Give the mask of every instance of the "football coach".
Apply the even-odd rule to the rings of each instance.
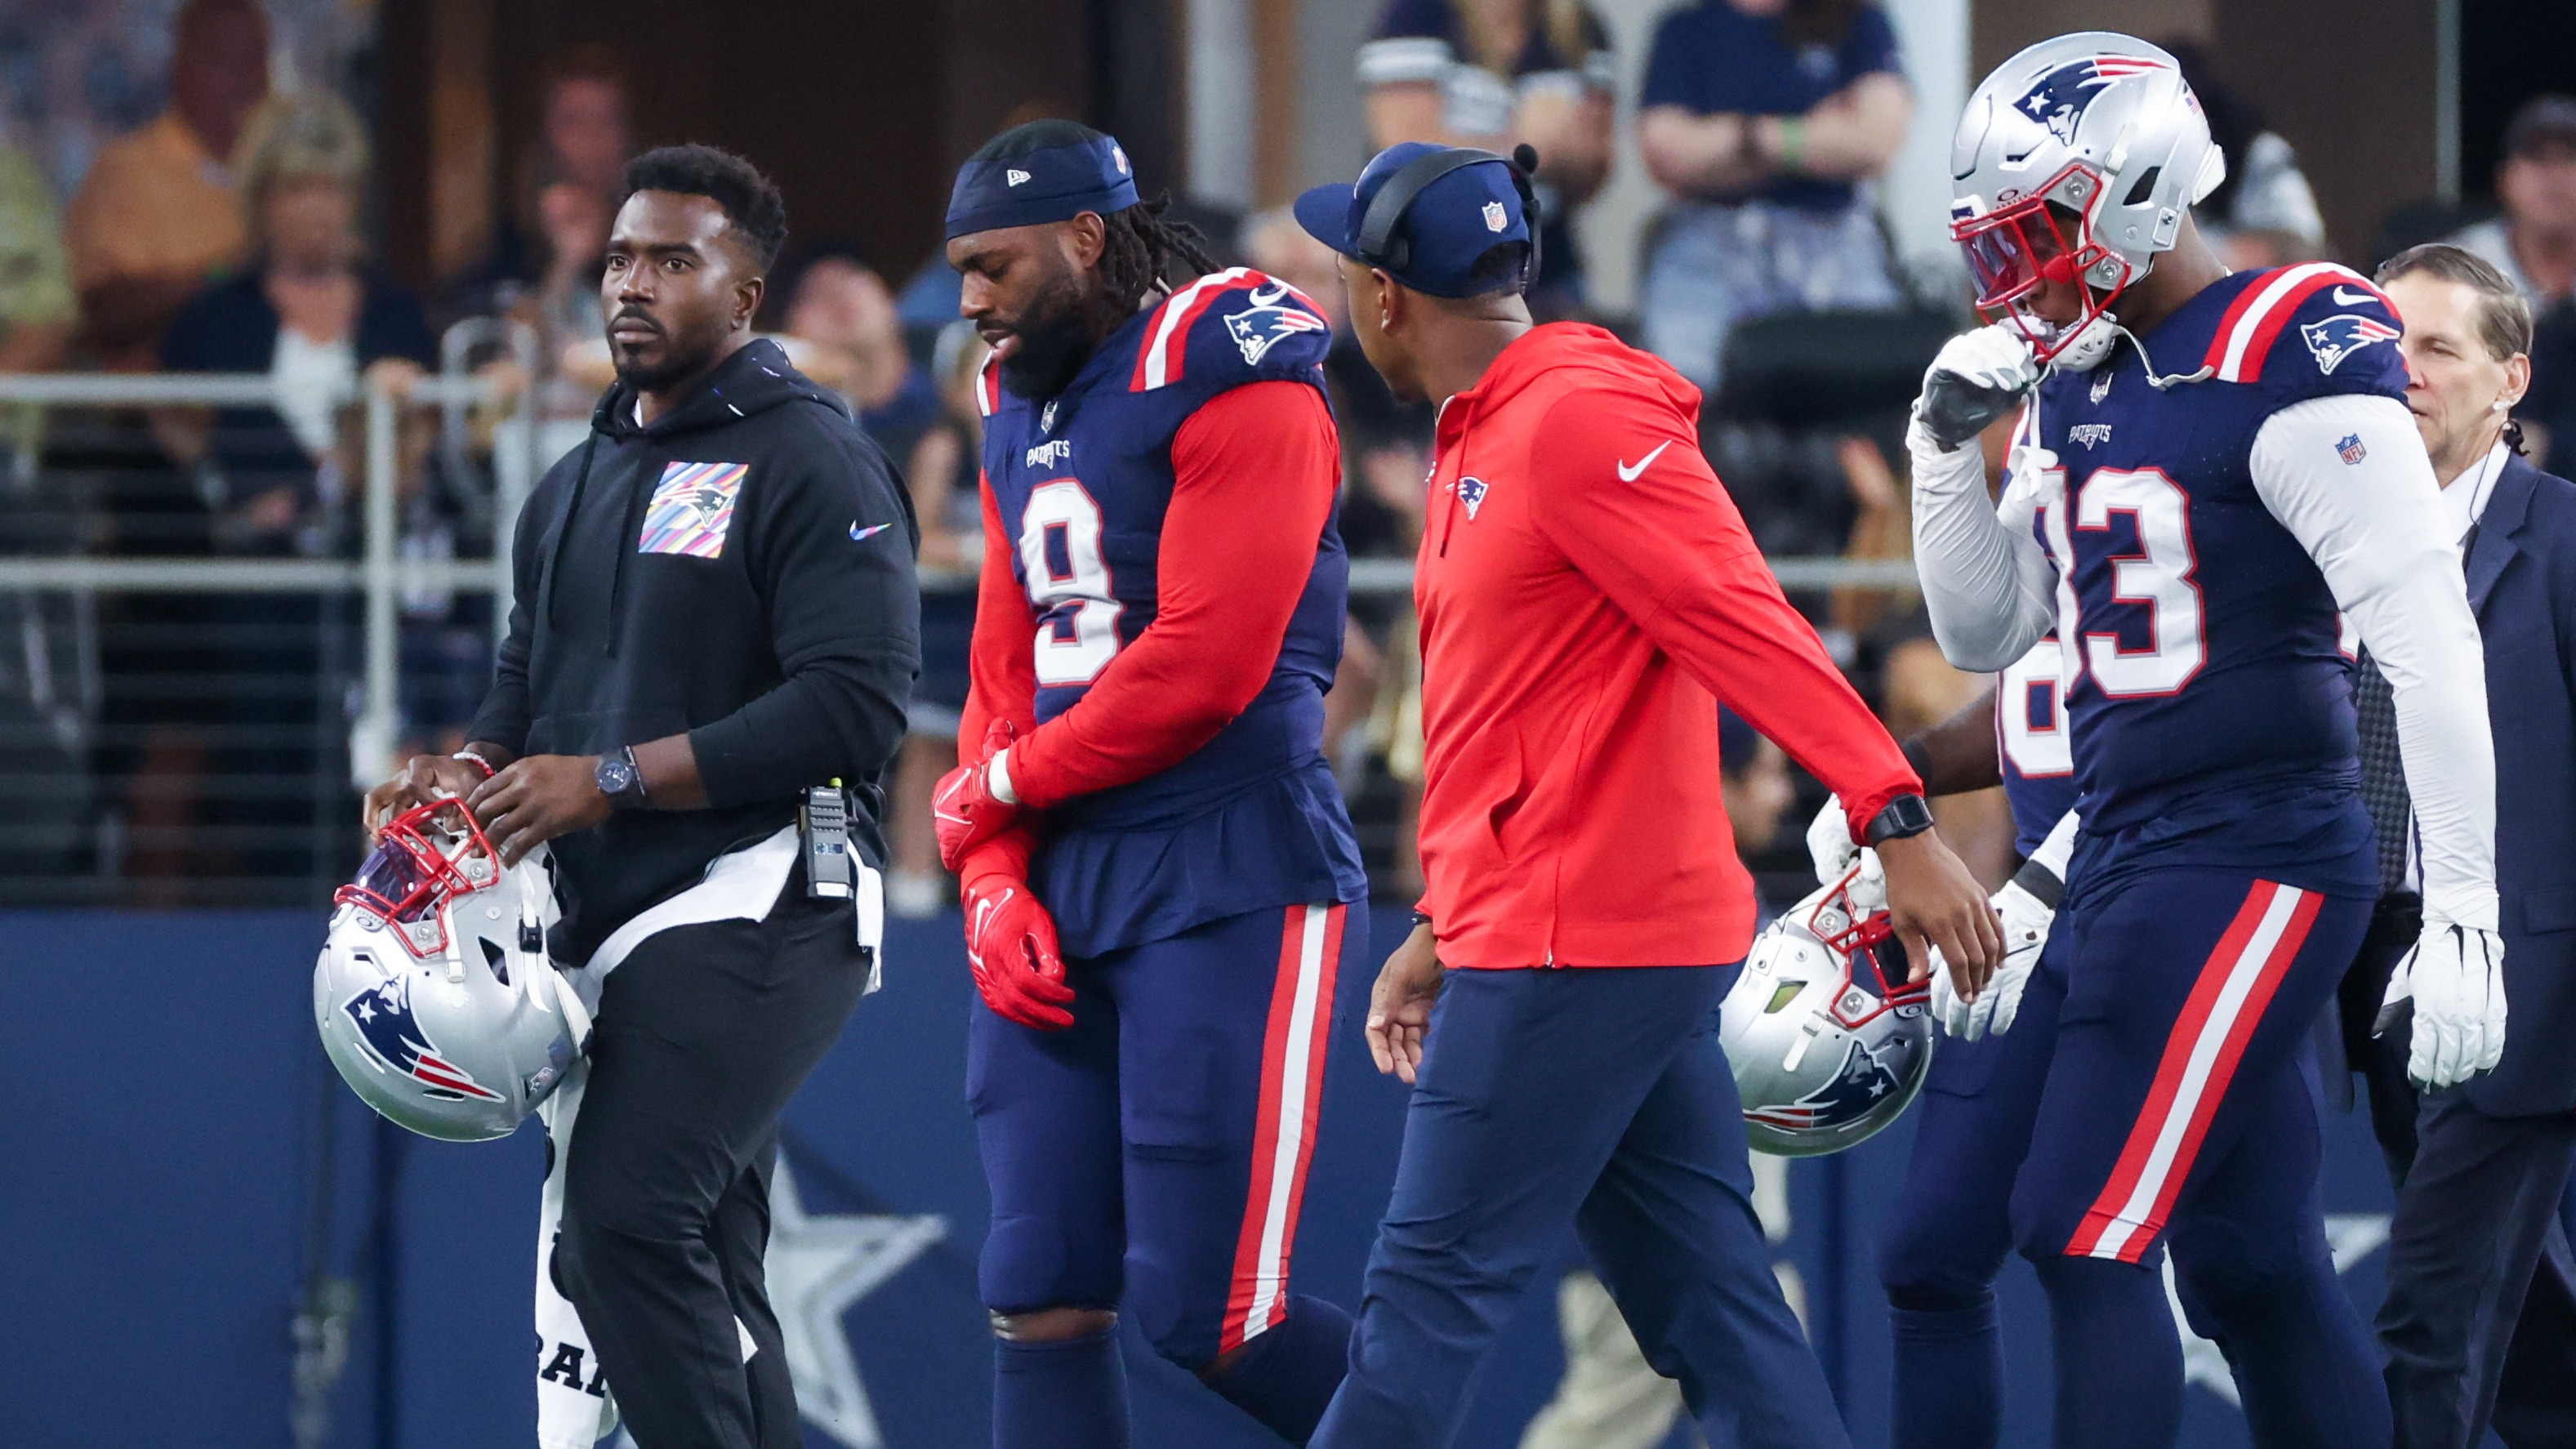
[[[440,794],[462,795],[505,861],[550,841],[565,915],[550,945],[558,962],[604,976],[585,1092],[567,1151],[565,1205],[551,1270],[588,1330],[618,1405],[640,1449],[785,1449],[803,1442],[784,1349],[762,1275],[779,1116],[872,982],[872,872],[836,893],[825,883],[840,860],[822,795],[799,827],[809,788],[845,785],[848,852],[881,867],[880,781],[898,750],[918,657],[917,532],[905,491],[842,404],[750,331],[787,226],[778,189],[745,160],[704,146],[649,151],[629,165],[600,296],[618,379],[598,405],[588,440],[546,473],[517,522],[512,609],[495,682],[457,756],[415,758],[366,800],[369,824]]]
[[[1298,221],[1338,253],[1354,333],[1396,395],[1440,404],[1426,526],[1417,561],[1426,771],[1419,832],[1427,885],[1417,928],[1381,969],[1365,1029],[1378,1064],[1414,1084],[1392,1199],[1370,1258],[1348,1374],[1310,1443],[1318,1449],[1433,1449],[1451,1443],[1475,1364],[1571,1220],[1652,1365],[1675,1379],[1713,1442],[1806,1449],[1848,1446],[1819,1366],[1782,1297],[1751,1201],[1746,1133],[1714,1011],[1754,935],[1754,890],[1734,851],[1721,795],[1718,706],[1722,700],[1835,789],[1885,866],[1890,912],[1920,975],[1937,945],[1972,998],[2000,956],[2000,929],[1980,887],[1934,833],[1920,782],[1782,593],[1696,444],[1699,392],[1662,362],[1589,325],[1534,325],[1523,299],[1538,232],[1525,147],[1517,160],[1414,143],[1383,151],[1353,185],[1316,188],[1296,203]]]

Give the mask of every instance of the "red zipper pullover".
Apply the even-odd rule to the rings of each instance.
[[[1721,964],[1747,953],[1756,917],[1751,881],[1737,858],[1721,797],[1716,702],[1721,699],[1842,796],[1857,834],[1893,797],[1922,788],[1896,747],[1786,600],[1696,442],[1700,392],[1665,364],[1592,326],[1557,324],[1535,328],[1503,351],[1475,387],[1448,400],[1439,418],[1430,510],[1417,575],[1427,756],[1420,838],[1430,914],[1446,965],[1473,968]]]

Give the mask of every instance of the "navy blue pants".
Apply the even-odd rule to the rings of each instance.
[[[2050,1298],[2057,1370],[2056,1443],[2088,1449],[2164,1449],[2175,1441],[2182,1403],[2179,1347],[2159,1270],[2167,1238],[2197,1327],[2228,1352],[2256,1445],[2370,1449],[2389,1443],[2389,1416],[2367,1336],[2336,1277],[2323,1233],[2315,1079],[2307,1029],[2333,994],[2368,922],[2371,902],[2288,887],[2240,870],[2164,867],[2070,896],[2049,953],[2066,967],[2056,1043],[2011,1204],[2016,1245],[2036,1266]]]
[[[1681,1383],[1686,1401],[1715,1441],[1757,1449],[1843,1449],[1849,1442],[1820,1369],[1780,1291],[1756,1213],[1740,1107],[1713,1010],[1733,968],[1670,968],[1450,971],[1435,1011],[1407,1121],[1394,1194],[1371,1256],[1349,1374],[1310,1443],[1335,1449],[1443,1449],[1454,1441],[1476,1364],[1573,1223],[1651,1364]]]
[[[1365,926],[1338,904],[1258,911],[1213,922],[1176,937],[1068,963],[1074,1025],[1062,1032],[1037,1031],[998,1019],[978,1000],[970,1023],[968,1092],[993,1205],[978,1275],[985,1304],[999,1314],[1063,1307],[1126,1311],[1160,1353],[1194,1372],[1282,1322],[1288,1305],[1287,1280],[1305,1174],[1315,1139],[1336,979],[1342,964],[1365,947]]]

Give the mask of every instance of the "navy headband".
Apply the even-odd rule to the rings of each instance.
[[[1065,221],[1087,210],[1105,216],[1137,205],[1140,199],[1127,155],[1113,138],[1094,133],[1090,138],[986,159],[969,160],[958,173],[945,221],[946,239],[993,229]]]

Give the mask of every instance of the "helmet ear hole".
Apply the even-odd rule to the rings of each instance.
[[[509,986],[510,982],[505,953],[502,947],[486,936],[477,938],[491,973],[502,986]]]
[[[2161,175],[2162,165],[2156,165],[2148,168],[2141,174],[2121,203],[2123,207],[2134,207],[2142,204],[2150,198]]]

